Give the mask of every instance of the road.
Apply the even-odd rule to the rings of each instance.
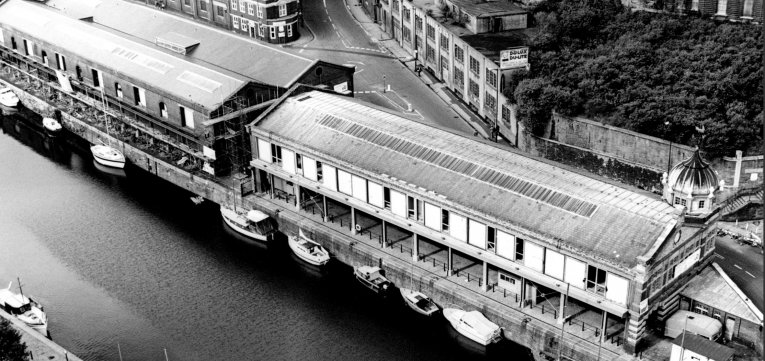
[[[471,135],[475,131],[468,125],[426,85],[422,82],[397,59],[380,48],[376,43],[355,20],[343,0],[320,0],[303,3],[303,11],[306,25],[314,35],[314,39],[306,44],[290,47],[286,45],[285,50],[299,54],[308,58],[315,58],[335,63],[354,65],[357,69],[354,78],[356,97],[374,104],[402,111],[407,111],[411,103],[413,111],[409,113],[414,117],[425,122]],[[389,85],[390,91],[383,90]]]
[[[717,255],[716,261],[728,275],[762,312],[763,310],[763,276],[765,272],[763,269],[763,252],[762,248],[745,245],[740,245],[729,236],[718,236],[716,242],[716,247],[715,252]]]

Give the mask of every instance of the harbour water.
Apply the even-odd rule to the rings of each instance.
[[[23,120],[5,116],[0,131],[0,288],[20,276],[26,292],[45,305],[52,339],[85,360],[119,360],[118,343],[124,360],[164,360],[164,348],[170,360],[437,360],[494,359],[532,360],[526,349],[506,341],[485,349],[460,336],[440,316],[429,320],[407,309],[396,296],[384,301],[356,283],[349,267],[334,262],[324,271],[305,265],[291,255],[283,239],[268,246],[249,244],[230,232],[221,221],[216,205],[208,202],[194,206],[189,192],[128,166],[124,174],[109,174],[96,168],[85,145],[64,134],[51,139],[36,123],[37,119]]]

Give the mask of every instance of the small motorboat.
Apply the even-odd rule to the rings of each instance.
[[[48,335],[47,326],[47,317],[43,309],[43,306],[33,300],[29,297],[23,295],[23,292],[18,294],[11,292],[12,281],[6,289],[0,289],[0,308],[7,312],[37,331],[46,336]]]
[[[400,292],[404,300],[408,306],[418,313],[426,316],[430,316],[434,314],[439,311],[439,308],[432,299],[420,292],[404,288],[400,288]]]
[[[93,145],[90,149],[96,162],[102,165],[115,168],[124,168],[125,164],[125,156],[118,150],[108,146],[104,145]]]
[[[306,236],[300,228],[297,235],[290,235],[288,238],[288,244],[290,248],[297,257],[310,264],[318,266],[322,266],[329,262],[330,258],[329,252],[320,245]]]
[[[234,210],[221,206],[220,211],[223,219],[226,224],[236,232],[254,240],[265,242],[272,241],[277,230],[277,226],[276,221],[263,212],[256,210],[251,210],[245,215],[239,214]]]
[[[490,321],[482,314],[478,311],[468,311],[452,308],[443,308],[443,315],[459,333],[473,341],[485,346],[501,341],[502,335],[501,327]]]
[[[196,205],[198,205],[204,202],[204,198],[201,196],[198,196],[194,197],[190,197],[191,201]]]
[[[0,90],[0,104],[6,107],[11,108],[16,108],[20,100],[14,92],[13,92],[11,88],[7,87],[2,87]]]
[[[60,123],[56,120],[52,118],[46,117],[42,120],[43,127],[51,134],[55,134],[61,131],[62,127]]]
[[[392,288],[393,284],[388,279],[383,276],[382,271],[379,267],[363,266],[354,268],[354,275],[359,282],[366,287],[379,294],[385,294]]]

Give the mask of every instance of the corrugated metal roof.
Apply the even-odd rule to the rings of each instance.
[[[65,16],[56,10],[38,3],[19,0],[10,0],[0,5],[0,24],[69,51],[80,57],[101,65],[103,70],[112,69],[133,79],[152,86],[180,99],[188,100],[188,104],[196,104],[210,111],[214,110],[247,82],[246,78],[224,74],[192,63],[147,46],[94,27],[88,23]],[[189,86],[187,77],[209,86]]]
[[[637,256],[646,252],[661,233],[668,222],[678,216],[679,211],[658,200],[546,163],[409,120],[394,113],[367,106],[359,101],[315,91],[287,99],[260,122],[256,129],[291,141],[325,156],[354,166],[373,174],[385,174],[445,196],[447,200],[474,212],[505,222],[504,227],[517,227],[557,240],[568,246],[628,267],[634,266]]]
[[[212,28],[167,12],[159,11],[145,6],[117,0],[103,0],[95,8],[93,15],[93,22],[101,26],[119,31],[147,42],[154,43],[157,37],[172,32],[200,42],[185,58],[202,66],[212,64],[247,77],[257,82],[287,88],[313,67],[316,61],[296,55],[254,40],[247,39],[223,30]]]
[[[715,342],[695,334],[686,331],[684,337],[682,333],[673,340],[673,344],[680,346],[695,353],[705,356],[714,361],[728,361],[734,356],[734,349]]]

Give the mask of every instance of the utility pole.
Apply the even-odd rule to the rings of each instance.
[[[560,361],[562,356],[563,339],[564,333],[565,321],[566,321],[565,317],[565,313],[570,285],[570,283],[567,283],[566,294],[565,294],[563,311],[561,316],[562,320],[560,338],[559,336],[558,355],[558,361]]]

